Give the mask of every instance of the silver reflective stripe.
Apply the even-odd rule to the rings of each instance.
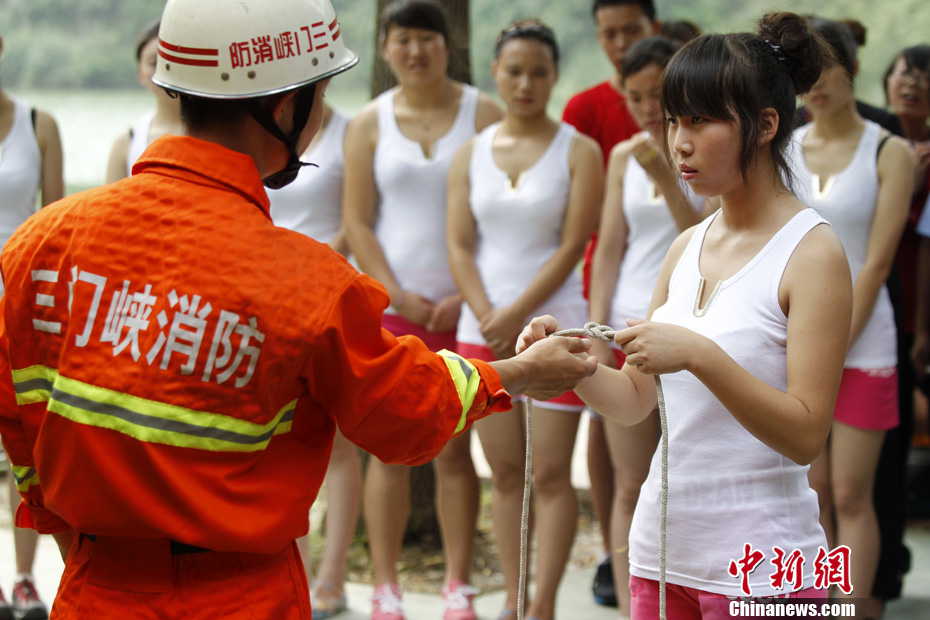
[[[106,415],[121,419],[136,425],[164,431],[169,431],[202,438],[211,438],[244,445],[259,444],[269,440],[275,433],[274,427],[259,435],[249,435],[227,430],[190,424],[174,420],[169,420],[143,414],[115,405],[95,402],[54,388],[51,400],[59,402],[81,409],[98,414]],[[291,409],[282,416],[279,425],[293,420],[295,410]]]
[[[53,387],[52,381],[40,378],[30,380],[14,384],[15,393],[20,394],[36,390],[41,390],[52,391]]]
[[[36,472],[35,468],[30,468],[21,476],[16,475],[15,471],[13,472],[17,485],[22,485],[22,483],[36,476]]]
[[[459,364],[466,378],[466,382],[470,381],[471,376],[473,372],[472,368],[469,365],[465,360],[458,356],[456,356],[456,360]]]

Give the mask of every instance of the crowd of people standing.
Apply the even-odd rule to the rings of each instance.
[[[705,35],[691,22],[662,22],[651,0],[594,0],[591,11],[599,43],[615,72],[567,102],[561,121],[546,114],[562,56],[554,29],[539,20],[519,20],[499,32],[491,71],[499,99],[449,77],[450,31],[442,7],[432,0],[393,0],[380,17],[378,50],[398,83],[350,119],[327,104],[320,130],[302,158],[312,162],[289,187],[268,191],[274,223],[326,243],[384,285],[391,300],[382,326],[395,336],[416,335],[433,351],[452,350],[471,360],[499,361],[558,327],[578,327],[590,319],[622,330],[615,343],[595,349],[606,370],[552,400],[531,402],[515,394],[513,410],[475,423],[476,433],[491,469],[493,530],[507,593],[500,620],[517,617],[525,423],[533,424],[535,553],[527,618],[551,620],[575,534],[578,505],[569,470],[581,414],[590,416],[587,469],[605,553],[591,589],[598,604],[616,606],[621,617],[655,618],[656,580],[659,414],[651,374],[663,373],[672,445],[670,511],[691,524],[670,537],[670,605],[686,618],[689,601],[740,594],[724,560],[743,551],[724,544],[761,527],[770,542],[804,550],[847,546],[853,558],[851,577],[862,618],[881,618],[883,603],[900,595],[906,565],[904,470],[930,347],[930,44],[907,47],[890,59],[883,81],[887,110],[856,101],[854,86],[866,29],[857,22],[782,14],[765,16],[755,34]],[[371,620],[404,620],[403,597],[397,567],[410,508],[410,468],[370,458],[364,472],[359,450],[337,431],[326,479],[328,506],[325,552],[315,571],[303,545],[316,619],[345,612],[346,556],[360,513],[364,518],[375,584]],[[0,90],[0,195],[5,196],[0,244],[41,204],[62,198],[61,148],[53,119]],[[446,620],[474,620],[471,573],[480,488],[467,431],[454,438],[435,459],[437,506],[446,570],[442,592]],[[156,106],[112,146],[107,182],[131,175],[134,160],[158,137],[183,131],[178,101],[151,83],[157,51],[157,25],[144,31],[135,50],[141,84],[152,91]],[[17,576],[12,602],[28,619],[44,617],[30,574],[36,534],[16,530]],[[749,480],[757,505],[727,508],[674,499],[676,490],[738,488]],[[726,439],[742,446],[730,458],[714,457],[713,447]],[[649,318],[688,327],[680,332],[658,332]],[[692,361],[690,352],[701,350],[716,366]],[[753,510],[777,515],[765,523],[751,520]],[[778,520],[790,502],[799,517]],[[812,596],[809,579],[795,590]],[[761,420],[767,411],[783,428]],[[549,316],[523,331],[530,318]],[[794,485],[776,498],[777,485]],[[718,523],[701,533],[702,520]]]

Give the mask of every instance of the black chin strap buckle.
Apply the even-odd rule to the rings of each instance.
[[[302,87],[297,93],[294,104],[293,121],[291,132],[285,134],[277,124],[270,111],[264,104],[266,99],[254,99],[251,109],[252,117],[267,131],[286,146],[289,154],[289,159],[285,168],[264,178],[263,182],[269,189],[279,189],[294,181],[302,167],[313,164],[300,161],[297,146],[300,136],[309,120],[315,99],[316,83]]]

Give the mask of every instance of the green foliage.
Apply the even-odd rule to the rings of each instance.
[[[160,14],[163,3],[158,0],[0,0],[0,31],[6,42],[0,73],[6,85],[22,88],[123,88],[135,86],[133,47],[139,29]],[[538,0],[471,0],[473,68],[477,84],[487,90],[494,90],[489,71],[496,34],[514,19],[533,16],[542,18],[556,29],[564,54],[560,83],[553,99],[563,101],[571,93],[604,79],[611,71],[595,41],[589,0],[542,2]],[[930,40],[930,11],[926,10],[925,0],[898,0],[879,9],[873,0],[793,0],[780,5],[800,13],[813,12],[836,18],[855,17],[868,26],[868,43],[861,53],[862,70],[858,82],[861,96],[875,103],[882,103],[880,76],[895,52],[905,46]],[[710,31],[749,30],[762,13],[779,7],[769,0],[658,0],[659,15],[667,19],[690,19]],[[362,58],[362,67],[340,78],[340,88],[358,93],[367,90],[374,44],[374,0],[333,0],[344,26],[346,39]]]

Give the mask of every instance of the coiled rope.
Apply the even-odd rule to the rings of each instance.
[[[525,412],[525,470],[521,521],[520,564],[516,614],[518,620],[524,620],[528,570],[529,538],[529,512],[533,473],[533,457],[531,424],[532,414],[532,401],[527,397]],[[659,595],[659,620],[667,620],[666,603],[667,541],[668,481],[668,437],[667,420],[664,397],[659,376],[655,375],[655,381],[662,439],[661,446],[660,542],[659,562],[660,566]],[[553,336],[586,337],[607,342],[612,342],[617,331],[609,326],[588,321],[583,328],[574,328],[554,332]]]

